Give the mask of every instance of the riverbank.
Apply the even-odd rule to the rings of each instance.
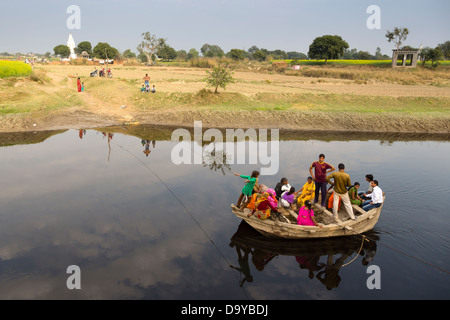
[[[429,80],[420,84],[408,85],[392,82],[389,72],[396,72],[395,77],[399,77],[397,70],[386,70],[386,82],[381,80],[365,82],[351,80],[286,74],[238,70],[234,72],[235,83],[228,86],[226,91],[214,94],[205,89],[205,69],[174,67],[135,67],[113,66],[114,79],[89,78],[92,66],[48,65],[35,68],[35,79],[4,79],[0,81],[0,132],[13,132],[89,128],[125,124],[145,124],[189,127],[194,125],[194,121],[202,121],[203,127],[228,128],[273,128],[293,130],[348,132],[450,133],[450,77],[441,72],[437,78],[433,78],[429,70],[416,70],[414,76],[421,71]],[[151,77],[151,83],[156,85],[157,93],[141,93],[142,78],[147,72]],[[78,76],[85,85],[86,91],[81,93],[76,92],[76,80]],[[346,72],[352,72],[352,68],[346,68]],[[410,75],[407,70],[405,78]]]

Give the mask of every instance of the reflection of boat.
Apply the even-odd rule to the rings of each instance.
[[[246,217],[250,211],[249,209],[239,210],[233,203],[231,206],[234,214],[245,221],[262,234],[269,237],[279,237],[289,239],[322,238],[345,236],[359,234],[371,230],[378,221],[383,205],[378,208],[373,209],[366,212],[356,205],[353,205],[354,213],[357,218],[356,220],[351,220],[345,210],[343,205],[338,214],[339,219],[336,221],[327,209],[322,209],[316,206],[314,208],[314,214],[316,219],[322,227],[310,226],[302,226],[297,224],[297,215],[293,210],[280,208],[279,211],[283,213],[278,217],[271,216],[270,218],[263,220],[254,216]]]
[[[351,263],[354,259],[348,261],[351,256],[355,254],[363,256],[362,264],[365,265],[372,261],[376,251],[376,242],[380,239],[373,230],[366,233],[364,238],[358,235],[335,238],[291,240],[267,238],[248,225],[245,221],[241,221],[237,231],[232,237],[230,243],[230,247],[235,247],[238,254],[238,260],[241,266],[243,261],[247,263],[247,267],[243,268],[246,278],[241,282],[241,286],[245,279],[248,281],[253,281],[248,263],[250,259],[257,270],[262,271],[267,264],[277,256],[293,256],[298,264],[299,268],[308,270],[309,276],[312,280],[315,277],[329,289],[336,288],[339,284],[340,280],[339,273],[340,269],[347,264]],[[245,253],[245,259],[242,259],[241,251]],[[326,259],[326,263],[322,262]],[[365,239],[371,239],[367,241]]]

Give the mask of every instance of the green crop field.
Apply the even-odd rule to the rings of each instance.
[[[32,72],[32,70],[31,66],[23,62],[15,61],[0,61],[0,78],[26,76],[30,75]]]
[[[327,60],[326,65],[353,65],[355,66],[360,65],[375,66],[379,66],[390,67],[392,62],[391,60],[353,60],[342,59],[338,60]],[[271,62],[278,61],[284,61],[288,64],[309,65],[325,65],[325,60],[275,60]],[[440,65],[445,66],[450,66],[450,59],[445,61],[440,61]],[[422,61],[418,61],[418,65],[422,65]],[[399,60],[397,65],[401,65],[401,60]],[[429,61],[425,65],[429,65],[432,63]]]

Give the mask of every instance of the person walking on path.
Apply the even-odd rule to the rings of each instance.
[[[351,183],[350,177],[345,171],[345,166],[342,162],[338,166],[339,172],[334,172],[326,177],[326,181],[334,186],[333,197],[333,217],[338,221],[338,212],[339,196],[342,202],[343,203],[348,214],[352,220],[356,219],[353,213],[353,209],[350,200],[347,188],[353,185]],[[333,182],[330,180],[333,179]]]
[[[77,86],[78,92],[81,92],[81,81],[79,77],[78,76],[77,82]]]
[[[327,188],[327,184],[326,175],[336,170],[334,167],[324,161],[325,157],[324,153],[319,155],[319,160],[312,163],[309,169],[310,174],[312,178],[315,183],[315,190],[314,203],[318,203],[319,192],[321,195],[321,205],[323,209],[326,204]],[[315,174],[312,173],[314,168]]]

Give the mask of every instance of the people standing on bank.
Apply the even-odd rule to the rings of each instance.
[[[312,163],[309,169],[310,174],[312,178],[315,182],[315,192],[314,203],[318,203],[319,193],[321,193],[321,206],[324,208],[326,204],[327,188],[327,182],[326,177],[328,173],[335,171],[334,167],[324,161],[325,157],[324,153],[319,155],[319,160]],[[314,174],[312,173],[314,168]]]
[[[355,216],[353,213],[353,209],[350,200],[347,188],[353,185],[351,183],[350,177],[345,171],[345,166],[342,162],[338,166],[338,172],[334,172],[326,177],[326,181],[334,186],[333,197],[333,216],[337,221],[338,217],[338,213],[339,197],[344,205],[347,212],[352,220],[355,220]],[[330,180],[333,179],[333,181]]]
[[[364,194],[365,197],[370,197],[370,200],[366,200],[362,205],[362,209],[366,211],[368,211],[374,208],[377,208],[381,206],[383,202],[383,194],[382,190],[378,185],[378,181],[376,180],[372,180],[374,181],[371,181],[372,192],[369,194]]]
[[[143,76],[143,80],[145,81],[145,86],[146,88],[149,87],[150,83],[149,85],[150,78],[147,73],[144,78]]]

